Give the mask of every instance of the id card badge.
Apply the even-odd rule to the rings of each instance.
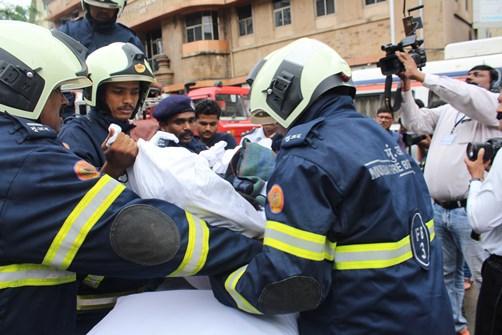
[[[456,134],[451,134],[445,134],[442,138],[440,142],[442,144],[451,145],[453,143],[456,136]]]

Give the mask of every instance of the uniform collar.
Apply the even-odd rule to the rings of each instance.
[[[131,124],[127,119],[126,121],[118,120],[110,115],[112,114],[97,111],[96,109],[92,108],[89,113],[89,117],[99,124],[103,127],[107,129],[109,125],[113,123],[118,125],[122,128],[122,132],[129,134],[131,129],[135,128],[135,125]]]

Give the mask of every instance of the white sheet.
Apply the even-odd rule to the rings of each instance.
[[[151,335],[254,335],[262,334],[269,335],[298,335],[296,314],[269,316],[255,316],[220,304],[214,297],[211,291],[203,290],[175,290],[143,293],[121,297],[112,311],[87,334],[94,335],[136,335],[140,334]]]

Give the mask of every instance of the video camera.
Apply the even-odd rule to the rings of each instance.
[[[423,27],[421,18],[414,18],[410,14],[412,11],[423,8],[423,4],[408,10],[408,16],[403,18],[403,23],[406,37],[396,45],[390,44],[383,45],[381,49],[386,52],[386,56],[380,59],[377,66],[381,68],[382,74],[386,76],[384,94],[385,104],[390,111],[395,111],[399,109],[401,102],[400,86],[396,91],[394,103],[392,103],[392,84],[393,82],[392,75],[404,71],[404,66],[397,56],[396,51],[406,52],[405,51],[410,48],[412,49],[407,52],[415,61],[419,69],[426,65],[426,57],[425,50],[419,47],[423,44],[423,40],[417,40],[416,34],[416,30]],[[405,16],[406,0],[403,3],[403,16]]]
[[[485,142],[474,142],[468,143],[466,150],[467,156],[469,160],[474,161],[476,160],[480,149],[484,147],[485,151],[483,157],[483,161],[486,162],[490,159],[493,163],[493,160],[499,150],[502,146],[502,137],[493,138],[489,139]]]
[[[386,52],[386,56],[380,59],[378,63],[378,67],[380,67],[383,75],[389,75],[396,74],[400,72],[404,71],[404,66],[395,53],[396,51],[400,51],[404,52],[406,47],[410,47],[412,48],[408,53],[415,61],[419,69],[426,65],[426,54],[424,49],[419,47],[423,44],[423,40],[417,40],[415,35],[411,35],[406,37],[400,42],[397,45],[389,44],[382,46],[381,49]]]
[[[396,45],[390,44],[383,45],[381,49],[386,52],[386,56],[380,59],[377,66],[380,67],[383,75],[389,75],[396,74],[404,70],[404,66],[395,53],[398,51],[405,52],[405,48],[411,47],[411,49],[408,53],[415,61],[419,69],[426,65],[426,57],[425,50],[419,47],[425,42],[422,40],[417,40],[416,35],[416,30],[422,28],[423,28],[421,18],[415,18],[409,14],[415,10],[423,8],[423,5],[408,9],[408,16],[403,18],[403,24],[406,37]],[[405,15],[405,11],[406,1],[404,1],[403,10],[403,15]]]

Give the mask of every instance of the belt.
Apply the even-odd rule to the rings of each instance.
[[[467,199],[458,200],[454,201],[439,201],[434,199],[434,202],[442,207],[446,209],[450,209],[463,208],[466,206],[467,200]]]

